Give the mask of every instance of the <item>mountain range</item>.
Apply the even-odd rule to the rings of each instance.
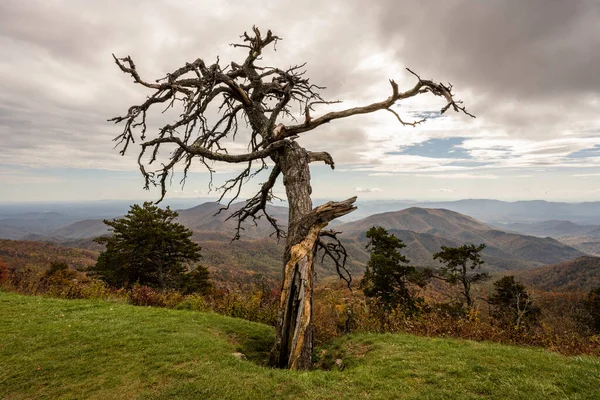
[[[433,259],[432,254],[439,251],[442,246],[456,247],[465,244],[485,244],[483,259],[490,270],[513,270],[570,260],[585,254],[552,238],[543,238],[500,231],[468,216],[456,212],[443,209],[428,209],[413,207],[404,210],[373,215],[361,220],[341,225],[335,228],[359,243],[366,243],[365,231],[372,226],[381,226],[401,239],[407,246],[403,253],[416,265],[435,267],[440,265]],[[365,249],[359,258],[363,259],[369,258]],[[354,253],[354,258],[359,255]]]
[[[358,201],[358,210],[346,216],[344,221],[364,218],[370,215],[386,212],[397,211],[413,207],[446,209],[467,215],[489,224],[497,223],[530,222],[539,222],[551,220],[563,220],[585,225],[600,224],[600,202],[565,203],[561,202],[550,202],[541,200],[521,201],[511,202],[487,199],[465,199],[453,201],[427,201],[423,202],[384,200],[378,200]]]
[[[377,214],[355,221],[335,224],[332,228],[341,232],[340,237],[346,246],[349,254],[348,265],[353,274],[362,275],[369,255],[365,247],[367,240],[364,233],[372,226],[382,226],[404,241],[407,246],[402,251],[411,261],[413,265],[439,267],[439,263],[433,260],[432,254],[441,250],[441,246],[459,246],[467,243],[486,244],[483,256],[487,270],[494,271],[521,270],[549,264],[554,264],[582,257],[585,253],[549,237],[539,237],[504,231],[457,212],[444,209],[410,207],[402,210]],[[188,209],[178,210],[178,221],[194,232],[193,239],[201,244],[203,255],[202,262],[215,273],[228,275],[244,273],[253,274],[279,275],[283,250],[283,242],[269,236],[274,231],[265,218],[244,224],[240,240],[231,242],[237,226],[235,219],[228,219],[243,203],[236,203],[226,210],[221,210],[223,206],[211,201]],[[108,230],[102,219],[83,219],[52,230],[52,224],[46,223],[41,231],[24,235],[21,239],[48,241],[72,247],[100,250],[101,246],[93,242],[91,238],[107,234]],[[287,222],[287,208],[271,206],[268,211],[283,225]],[[316,269],[319,277],[326,277],[334,274],[333,266],[326,263]],[[65,216],[52,214],[53,219],[65,221]],[[571,228],[571,232],[582,233],[579,229]],[[510,225],[513,231],[520,226]]]

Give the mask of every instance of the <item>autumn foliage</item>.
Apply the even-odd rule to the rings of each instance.
[[[0,284],[1,284],[8,280],[8,264],[1,259],[0,260]]]
[[[460,303],[461,288],[441,280],[433,280],[424,288],[412,284],[419,291],[412,294],[423,300],[413,304],[417,308],[408,312],[401,302],[382,308],[354,285],[351,290],[341,281],[322,281],[315,288],[313,314],[315,323],[314,338],[316,345],[323,345],[335,337],[358,332],[403,332],[417,335],[491,341],[526,346],[543,347],[566,354],[600,354],[600,331],[598,327],[600,288],[587,292],[544,292],[530,290],[513,278],[502,278],[488,291],[479,285],[475,287],[474,298],[480,299],[471,310]],[[130,289],[115,289],[81,271],[81,264],[70,264],[61,254],[57,259],[43,258],[39,253],[22,251],[19,247],[13,252],[21,258],[25,253],[44,261],[44,265],[30,261],[17,267],[0,260],[0,288],[26,294],[68,298],[99,298],[141,306],[160,307],[217,313],[272,325],[276,323],[280,291],[275,278],[248,273],[238,276],[221,275],[212,288],[196,293],[170,289],[163,290],[135,283]],[[529,309],[536,318],[529,318],[527,313],[518,313]],[[10,260],[24,260],[14,257]]]

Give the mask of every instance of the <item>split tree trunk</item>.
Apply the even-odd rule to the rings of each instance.
[[[288,233],[283,263],[283,277],[276,340],[271,356],[272,365],[295,370],[310,369],[312,362],[313,336],[312,304],[314,273],[313,265],[315,249],[321,231],[331,220],[355,210],[353,204],[356,198],[352,198],[343,202],[330,202],[313,209],[312,207],[309,163],[310,159],[309,153],[295,142],[291,142],[282,152],[277,162],[282,171],[289,207]]]

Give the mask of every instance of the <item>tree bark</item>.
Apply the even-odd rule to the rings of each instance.
[[[330,221],[356,209],[353,204],[356,198],[352,198],[342,202],[330,202],[313,209],[312,207],[309,163],[311,159],[309,152],[295,142],[289,142],[276,161],[283,174],[283,181],[286,191],[289,207],[288,233],[283,263],[283,276],[275,345],[271,353],[271,361],[274,366],[296,370],[310,369],[312,362],[313,335],[312,300],[314,273],[313,264],[316,245],[321,231]]]

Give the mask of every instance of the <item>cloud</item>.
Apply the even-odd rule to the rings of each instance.
[[[275,50],[265,50],[261,64],[283,67],[306,62],[307,75],[314,83],[328,87],[323,92],[326,99],[345,101],[338,105],[316,107],[315,117],[331,110],[385,100],[390,93],[390,77],[404,90],[414,86],[415,78],[404,69],[408,66],[425,78],[454,84],[454,92],[478,118],[474,119],[451,112],[440,115],[443,100],[427,94],[401,103],[393,108],[406,120],[428,117],[428,121],[414,128],[401,126],[392,114],[384,112],[333,122],[302,136],[298,141],[310,150],[331,152],[339,171],[368,172],[374,176],[413,176],[433,174],[471,180],[475,176],[499,176],[516,168],[525,173],[538,168],[591,169],[600,167],[596,143],[600,143],[600,80],[596,77],[600,59],[600,37],[597,32],[600,9],[596,0],[506,2],[499,0],[453,0],[431,3],[414,0],[369,2],[365,0],[251,2],[145,1],[89,0],[59,2],[2,0],[0,4],[0,51],[9,56],[0,58],[0,164],[38,168],[77,168],[136,171],[137,142],[123,158],[115,151],[113,139],[123,128],[105,121],[144,99],[149,94],[117,69],[110,54],[132,56],[143,76],[152,81],[199,57],[211,63],[219,56],[223,65],[244,59],[245,51],[227,46],[254,24],[284,37]],[[235,144],[228,143],[232,153],[246,151],[243,131]],[[149,134],[153,134],[166,116],[149,116]],[[219,165],[217,172],[232,173],[238,166]]]
[[[21,185],[25,184],[29,185],[34,184],[53,184],[60,183],[66,181],[62,177],[56,176],[41,175],[33,173],[29,171],[15,170],[0,170],[0,185]]]
[[[460,173],[448,173],[446,174],[416,174],[416,176],[421,177],[427,178],[446,179],[459,179],[463,180],[468,179],[498,179],[499,177],[498,175],[488,174],[482,174]]]
[[[369,188],[357,187],[353,189],[356,191],[354,192],[363,193],[370,193],[381,192],[382,190],[378,188]]]
[[[595,0],[575,0],[567,2],[548,2],[544,0],[531,0],[526,3],[492,0],[483,2],[475,0],[452,0],[441,3],[424,3],[417,0],[398,2],[389,0],[377,3],[378,28],[381,41],[397,50],[395,54],[418,72],[454,83],[458,92],[472,94],[477,100],[467,103],[477,115],[518,126],[540,124],[541,120],[533,116],[547,116],[551,118],[541,123],[548,126],[560,120],[569,123],[578,119],[574,116],[592,113],[600,88],[596,66],[600,64],[600,37],[597,33],[597,22],[600,15],[600,8]]]
[[[429,190],[432,192],[445,193],[453,193],[454,191],[450,189],[441,188],[439,189],[433,189]]]

